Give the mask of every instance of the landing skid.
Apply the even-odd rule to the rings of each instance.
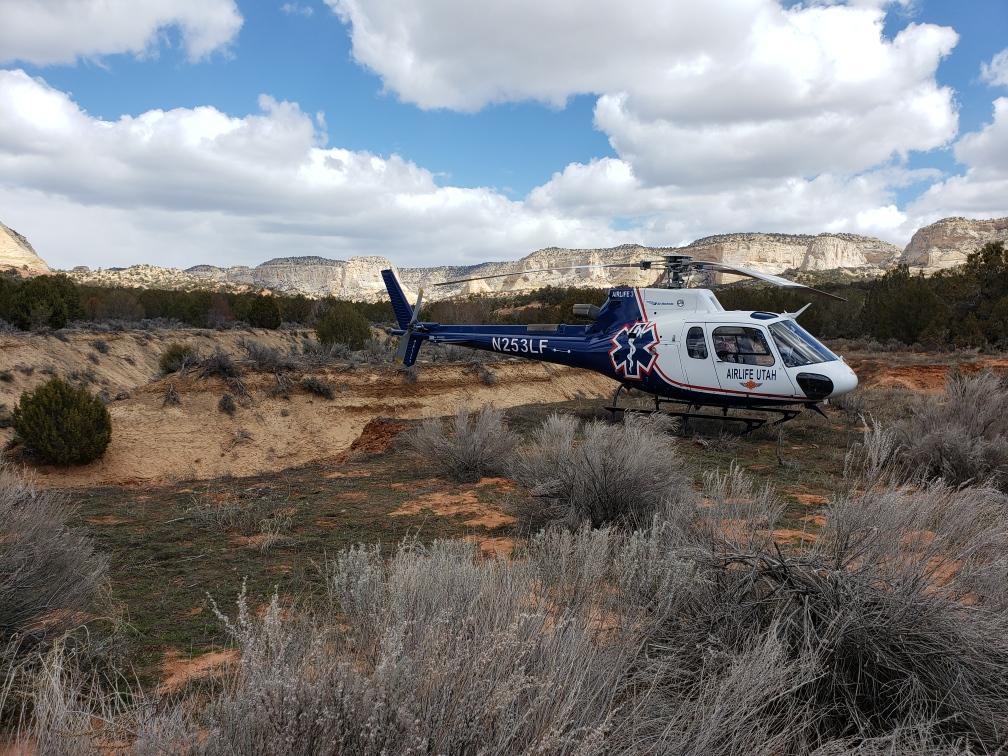
[[[669,416],[681,419],[685,430],[690,419],[741,423],[745,425],[744,435],[768,424],[772,427],[793,419],[801,413],[803,408],[771,407],[746,407],[747,411],[764,413],[768,416],[741,416],[729,414],[730,407],[721,407],[721,414],[705,413],[697,411],[706,406],[683,401],[653,396],[654,409],[639,407],[620,407],[617,402],[624,387],[621,385],[614,394],[611,405],[604,408],[609,412],[613,421],[624,418],[627,412],[633,413],[652,414],[660,412]],[[664,410],[661,405],[670,405],[679,409]],[[815,411],[820,411],[818,407],[812,407]]]

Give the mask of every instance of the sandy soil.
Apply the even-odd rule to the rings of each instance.
[[[272,374],[250,373],[242,378],[250,396],[240,399],[234,416],[222,412],[216,407],[222,395],[234,391],[220,379],[189,375],[156,379],[158,357],[168,343],[185,340],[209,353],[217,343],[236,354],[243,335],[286,351],[299,335],[281,332],[164,331],[111,334],[72,334],[68,343],[50,336],[2,336],[0,370],[9,370],[13,380],[0,383],[0,402],[12,406],[21,392],[47,380],[40,368],[51,364],[63,375],[75,370],[93,370],[92,390],[128,391],[129,397],[109,403],[114,437],[104,457],[93,464],[69,469],[40,467],[37,476],[40,483],[59,486],[140,485],[267,473],[326,459],[336,467],[354,454],[381,451],[402,428],[401,422],[383,421],[364,428],[379,418],[409,419],[454,413],[459,407],[474,409],[488,404],[500,407],[610,396],[616,384],[602,376],[557,366],[515,360],[492,363],[486,367],[497,380],[487,386],[469,364],[421,365],[417,382],[411,383],[392,366],[333,367],[311,371],[312,375],[332,385],[336,397],[331,401],[311,395],[296,385],[302,373],[291,374],[295,384],[286,397],[270,395],[277,382]],[[97,365],[88,356],[97,337],[109,343],[109,354],[97,354]],[[175,385],[181,403],[164,406],[167,384]],[[11,429],[1,429],[0,445],[12,437]],[[18,366],[36,367],[29,374]]]

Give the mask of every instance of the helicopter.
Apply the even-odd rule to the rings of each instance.
[[[543,268],[440,282],[437,286],[545,272],[594,268],[637,268],[661,273],[652,287],[611,287],[604,305],[575,304],[572,315],[588,320],[589,324],[467,325],[420,321],[423,289],[411,307],[393,270],[381,271],[398,325],[387,332],[400,337],[397,356],[406,367],[414,364],[424,342],[454,345],[591,370],[610,377],[620,383],[608,408],[614,417],[631,409],[619,406],[620,393],[631,388],[653,397],[654,408],[686,421],[692,418],[742,422],[747,433],[773,420],[774,425],[788,421],[807,409],[823,414],[820,404],[853,391],[859,383],[856,374],[844,361],[798,324],[797,318],[810,304],[795,312],[726,311],[710,289],[688,287],[693,275],[726,273],[756,279],[782,287],[802,289],[844,301],[841,297],[782,277],[719,262],[696,260],[686,255],[665,255],[659,260]]]

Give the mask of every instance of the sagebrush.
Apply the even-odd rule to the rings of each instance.
[[[475,482],[488,475],[499,474],[504,471],[519,439],[506,425],[502,411],[487,406],[474,413],[461,409],[448,422],[438,418],[425,418],[416,428],[405,436],[407,447],[421,464],[436,473],[460,482]]]
[[[553,525],[576,528],[586,522],[595,527],[611,523],[640,526],[649,524],[652,516],[666,501],[680,497],[691,498],[695,495],[669,432],[669,421],[661,415],[634,415],[629,413],[624,423],[615,426],[598,420],[585,423],[566,415],[551,415],[534,434],[530,442],[519,449],[508,464],[509,475],[519,483],[525,495],[514,500],[515,513],[523,530],[534,531]]]
[[[20,472],[10,467],[0,467],[0,714],[5,725],[12,705],[20,703],[27,697],[27,674],[34,669],[43,655],[68,634],[85,627],[104,608],[108,560],[97,552],[90,538],[82,531],[69,527],[67,523],[72,511],[65,498],[51,490],[40,489]]]
[[[940,476],[955,484],[991,479],[1004,490],[1008,488],[1008,384],[993,373],[986,371],[973,375],[949,374],[944,394],[928,396],[912,409],[910,418],[900,425],[906,454],[910,462],[923,468],[931,475]]]

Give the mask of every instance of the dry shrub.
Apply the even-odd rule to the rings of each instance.
[[[228,354],[219,348],[216,348],[212,354],[200,362],[200,373],[203,378],[216,376],[226,380],[229,379],[235,380],[240,378],[241,372],[239,368]]]
[[[515,499],[514,508],[521,527],[527,531],[535,531],[551,525],[575,527],[586,521],[596,528],[609,523],[619,523],[635,527],[648,524],[653,514],[666,500],[681,497],[691,498],[694,494],[669,434],[670,424],[665,416],[629,414],[623,424],[614,426],[598,420],[584,423],[570,416],[554,414],[534,433],[531,442],[518,450],[508,470],[528,495]]]
[[[197,350],[191,345],[180,343],[171,343],[162,354],[159,360],[159,366],[162,372],[166,375],[184,370],[189,367],[195,364],[199,361],[199,356]]]
[[[232,395],[227,392],[220,397],[218,404],[218,410],[229,415],[233,416],[237,410],[237,406]]]
[[[58,640],[88,623],[101,603],[107,575],[107,560],[95,552],[91,539],[84,533],[66,526],[71,511],[64,498],[50,490],[39,489],[21,474],[9,467],[0,467],[0,712],[4,712],[9,694],[18,699],[24,670]]]
[[[955,484],[991,479],[1004,490],[1008,488],[1008,385],[991,372],[982,372],[971,376],[949,374],[944,395],[930,396],[914,409],[909,420],[901,425],[908,460],[935,476],[941,476]]]
[[[335,394],[330,384],[324,380],[311,376],[306,376],[301,379],[300,384],[302,388],[309,393],[324,399],[330,400],[334,399]]]
[[[260,342],[242,338],[239,342],[239,346],[243,349],[249,362],[258,370],[277,373],[294,369],[294,362],[278,350]]]
[[[503,471],[518,442],[517,436],[508,429],[502,411],[486,406],[476,413],[470,413],[462,409],[448,422],[438,418],[426,418],[411,432],[405,435],[407,447],[416,459],[435,473],[460,482],[475,482],[488,475],[498,474]]]
[[[233,686],[205,712],[203,753],[554,753],[603,753],[618,710],[619,683],[632,659],[632,645],[603,636],[580,606],[558,604],[537,595],[537,570],[529,562],[476,561],[474,546],[459,542],[437,542],[426,547],[406,542],[388,563],[377,548],[363,547],[342,552],[324,564],[324,579],[333,607],[316,618],[282,612],[275,597],[263,619],[256,619],[242,597],[237,616],[226,624],[241,649],[241,670]],[[340,630],[331,613],[337,611],[346,629]]]

